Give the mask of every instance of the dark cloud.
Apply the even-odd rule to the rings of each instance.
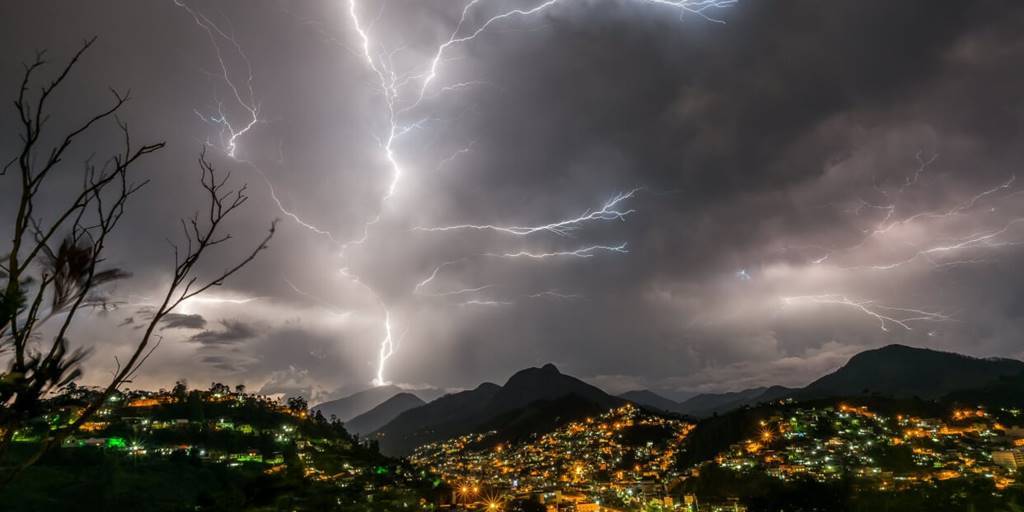
[[[227,356],[215,355],[202,356],[200,361],[221,371],[233,373],[241,371],[244,368],[237,364],[237,360]]]
[[[191,314],[169,313],[161,319],[162,329],[203,329],[207,324],[206,318],[198,314]],[[133,323],[125,321],[128,324]]]
[[[205,345],[226,345],[235,344],[249,339],[255,337],[258,333],[256,329],[252,326],[236,319],[226,319],[219,321],[223,329],[217,330],[206,330],[194,335],[189,338],[190,341]]]
[[[365,386],[375,377],[387,306],[397,347],[384,377],[399,384],[467,387],[545,362],[610,386],[702,390],[807,382],[858,350],[895,342],[987,355],[1020,356],[1022,261],[1024,177],[1012,179],[1024,157],[1024,29],[1024,4],[1017,2],[884,2],[744,1],[720,13],[721,25],[630,0],[567,1],[537,18],[504,21],[471,43],[452,47],[422,105],[401,115],[402,123],[422,122],[394,146],[404,172],[394,196],[380,205],[392,177],[379,143],[387,126],[375,75],[366,68],[346,14],[335,2],[193,4],[233,32],[250,62],[262,121],[237,141],[240,162],[224,157],[221,126],[208,122],[219,106],[236,127],[246,115],[225,85],[205,32],[174,2],[143,5],[126,0],[76,5],[51,0],[21,4],[0,22],[0,76],[13,77],[34,48],[48,47],[56,60],[92,33],[102,36],[79,72],[52,126],[65,126],[103,104],[106,85],[132,87],[136,101],[125,114],[140,140],[168,140],[168,149],[146,161],[144,172],[152,181],[110,247],[110,263],[135,274],[110,294],[131,304],[152,302],[166,278],[176,219],[202,206],[193,163],[196,151],[209,141],[215,165],[250,183],[251,201],[229,227],[235,239],[206,262],[211,273],[222,268],[274,217],[284,218],[270,251],[203,301],[187,303],[164,328],[206,328],[205,318],[236,318],[191,337],[170,331],[156,358],[203,382],[224,371],[258,389],[323,397]],[[375,54],[395,54],[395,65],[414,76],[438,40],[449,35],[462,7],[445,1],[389,0],[374,28]],[[614,193],[644,187],[623,207],[636,210],[622,221],[587,223],[566,236],[545,232],[520,237],[487,230],[429,233],[410,228],[456,224],[539,225],[597,208]],[[629,253],[599,253],[589,258],[508,259],[484,254],[565,251],[593,244],[627,244]],[[949,318],[900,325],[867,314],[855,304],[928,311]],[[360,239],[369,220],[365,242],[344,249],[280,211],[268,184],[284,209],[342,241]],[[0,153],[9,154],[17,119],[0,116]],[[226,45],[225,59],[237,84],[248,78],[244,61]],[[110,147],[109,132],[82,142],[82,156]],[[536,2],[490,1],[469,23],[505,7]],[[413,294],[416,285],[449,260],[428,288],[434,296]],[[154,367],[150,376],[158,386],[177,376]],[[376,16],[380,2],[362,0],[367,17]],[[12,188],[0,187],[0,205],[6,202]],[[117,332],[102,323],[94,332]]]

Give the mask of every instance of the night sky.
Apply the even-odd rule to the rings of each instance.
[[[387,323],[395,350],[382,369],[383,381],[410,387],[466,388],[485,380],[502,382],[517,369],[549,363],[612,392],[643,388],[682,392],[735,390],[765,384],[804,385],[863,349],[898,343],[985,356],[1024,357],[1024,142],[1024,2],[745,1],[696,13],[653,0],[476,0],[466,12],[463,0],[356,0],[354,18],[348,1],[112,1],[64,2],[38,0],[5,6],[0,21],[0,98],[15,98],[22,64],[45,47],[55,70],[87,37],[100,36],[57,101],[51,127],[58,131],[109,103],[109,86],[132,90],[133,99],[122,115],[138,141],[167,141],[167,148],[143,161],[135,171],[153,181],[133,202],[106,260],[134,274],[107,291],[118,309],[93,313],[72,332],[73,343],[95,346],[84,381],[99,384],[133,341],[173,262],[167,240],[177,235],[177,219],[203,204],[195,160],[204,145],[213,164],[249,185],[251,200],[230,227],[237,240],[205,261],[211,273],[243,254],[275,217],[282,220],[268,252],[224,286],[186,304],[162,326],[163,341],[131,387],[168,387],[179,377],[198,387],[219,381],[269,393],[303,393],[314,402],[367,388],[377,378]],[[78,160],[115,151],[116,133],[110,126],[82,142],[45,199],[56,202],[79,182]],[[17,147],[15,111],[3,100],[0,149],[6,159]],[[0,222],[10,227],[14,180],[0,181]]]

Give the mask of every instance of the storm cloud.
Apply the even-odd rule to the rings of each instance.
[[[168,386],[174,379],[236,381],[266,392],[328,397],[365,388],[375,378],[388,319],[394,350],[382,377],[399,385],[456,388],[502,380],[519,368],[555,362],[562,370],[618,391],[638,387],[686,391],[732,390],[763,384],[801,385],[841,364],[856,351],[896,342],[987,356],[1023,357],[1024,309],[1021,243],[1024,239],[1024,143],[1024,6],[1017,2],[811,2],[744,1],[710,12],[713,21],[635,0],[563,1],[536,16],[506,19],[446,54],[420,103],[404,102],[393,156],[403,171],[397,183],[382,142],[388,137],[388,104],[343,2],[221,2],[153,3],[107,0],[87,5],[50,1],[20,4],[1,20],[0,97],[14,97],[21,62],[46,47],[55,62],[67,57],[85,37],[100,35],[63,96],[53,127],[67,126],[105,104],[107,85],[132,89],[134,99],[124,114],[139,141],[166,140],[169,147],[141,164],[150,180],[109,250],[110,263],[134,274],[107,294],[127,304],[120,314],[85,321],[72,339],[100,344],[97,354],[127,349],[134,334],[120,324],[158,296],[173,261],[166,242],[179,229],[176,221],[202,205],[194,158],[205,145],[218,167],[249,183],[252,199],[230,227],[235,239],[206,262],[211,273],[221,269],[276,217],[283,220],[269,250],[238,276],[176,312],[164,325],[166,338],[137,379],[139,385]],[[371,56],[410,80],[402,99],[414,97],[434,51],[456,28],[463,5],[444,1],[356,2],[372,43]],[[434,230],[451,226],[532,227],[587,215],[632,189],[616,210],[625,214],[527,234],[487,228]],[[533,7],[540,2],[495,0],[470,13],[467,28],[512,7]],[[224,121],[244,126],[250,83],[259,121],[235,141],[226,140]],[[10,109],[0,119],[0,151],[9,156],[16,146],[16,119]],[[111,147],[113,131],[78,148],[82,157]],[[85,378],[102,380],[112,358],[92,357]],[[240,103],[224,77],[216,43],[231,83],[243,85]],[[15,191],[6,184],[0,191],[4,205]],[[232,41],[206,29],[222,26]],[[536,258],[596,247],[592,252]]]
[[[205,318],[198,314],[191,314],[169,313],[161,321],[163,329],[203,329],[207,323]],[[127,320],[134,320],[131,317]]]
[[[190,337],[189,340],[195,342],[205,345],[214,345],[233,344],[238,343],[256,336],[257,332],[255,328],[241,321],[232,319],[226,319],[220,321],[222,329],[216,330],[205,330]]]

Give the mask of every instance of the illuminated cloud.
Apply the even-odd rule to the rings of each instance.
[[[161,325],[164,341],[139,376],[138,386],[166,387],[182,376],[194,382],[229,379],[276,392],[295,390],[326,396],[357,390],[375,379],[461,389],[548,362],[583,378],[663,388],[709,390],[810,380],[857,350],[895,342],[987,355],[1019,356],[1024,314],[1020,297],[1024,207],[1019,111],[1006,107],[1024,101],[1023,6],[917,1],[906,4],[741,2],[705,12],[720,23],[641,0],[557,1],[530,15],[495,15],[543,6],[542,2],[427,2],[397,5],[371,0],[343,1],[266,6],[224,1],[215,8],[183,1],[119,6],[117,24],[95,5],[65,5],[57,11],[26,2],[1,21],[7,43],[0,76],[17,76],[18,60],[47,47],[56,59],[92,33],[101,38],[76,77],[80,96],[54,124],[80,119],[110,85],[131,86],[135,100],[125,117],[141,139],[168,139],[168,148],[145,170],[152,183],[130,208],[122,234],[110,244],[111,263],[134,273],[111,296],[152,298],[164,281],[170,258],[165,240],[201,202],[190,165],[201,146],[208,145],[219,167],[250,183],[252,199],[230,230],[240,238],[262,229],[271,216],[284,219],[270,249],[243,273],[201,301],[192,301]],[[145,309],[125,306],[77,325],[71,340],[102,340],[112,351],[128,346]],[[104,375],[113,358],[92,357],[85,378]],[[0,204],[10,204],[9,187],[0,187]],[[0,118],[5,134],[16,119]]]

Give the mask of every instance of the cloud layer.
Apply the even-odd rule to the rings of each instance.
[[[380,141],[387,136],[387,108],[344,3],[204,2],[148,4],[114,0],[86,6],[44,1],[21,5],[2,21],[0,76],[16,77],[19,62],[41,46],[65,57],[83,36],[101,35],[63,98],[57,128],[103,105],[105,86],[131,87],[136,100],[125,114],[139,140],[168,140],[168,148],[144,164],[151,183],[110,251],[111,262],[135,275],[109,292],[126,305],[80,325],[74,340],[100,344],[86,377],[101,380],[118,350],[127,350],[139,319],[165,279],[176,219],[201,205],[194,156],[207,143],[219,165],[250,185],[252,200],[231,227],[237,239],[258,236],[272,217],[283,218],[271,250],[225,286],[189,304],[161,326],[164,340],[136,384],[167,387],[174,380],[244,382],[252,388],[324,398],[365,388],[376,375],[387,310],[395,349],[383,377],[394,382],[454,389],[503,378],[521,367],[555,361],[564,371],[613,387],[720,391],[764,384],[802,385],[863,349],[896,342],[983,355],[1022,356],[1021,243],[1024,239],[1024,175],[1018,178],[1024,120],[1024,7],[1015,2],[742,2],[714,14],[724,25],[631,0],[565,1],[536,17],[508,19],[446,54],[422,103],[398,116],[409,129],[391,147],[404,172],[393,194],[382,204],[394,176]],[[416,81],[439,43],[451,35],[463,8],[447,1],[358,2],[362,21],[372,24],[372,56]],[[482,229],[424,230],[415,228],[467,225],[506,227],[539,226],[592,213],[620,193],[636,190],[612,215],[574,224],[569,232]],[[233,159],[220,120],[244,124],[247,112],[223,79],[222,62],[232,83],[251,85],[260,121],[237,140]],[[510,7],[537,4],[494,1],[471,13],[470,27]],[[230,34],[239,47],[216,35],[222,61],[195,12]],[[16,118],[0,117],[0,150],[10,155]],[[213,273],[245,247],[232,245],[207,262]],[[82,156],[110,142],[103,134],[83,144]],[[54,200],[76,182],[70,178],[55,185]],[[0,91],[11,97],[18,83],[8,79]],[[14,190],[1,188],[3,204]]]

